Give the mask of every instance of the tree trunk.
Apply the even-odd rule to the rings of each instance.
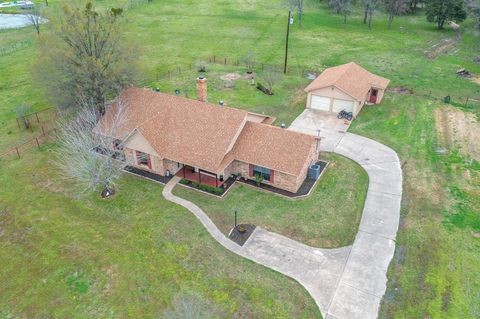
[[[389,14],[388,19],[388,29],[391,29],[392,24],[394,17],[394,15],[393,14]]]
[[[446,20],[440,19],[439,19],[437,24],[438,28],[439,29],[443,29],[444,21]]]
[[[347,13],[345,10],[344,15],[344,21],[343,21],[345,25],[347,22]]]
[[[366,24],[367,22],[367,18],[369,10],[369,4],[366,4],[364,14],[364,18],[363,23]]]
[[[368,29],[371,29],[371,25],[373,12],[371,10],[368,15]]]
[[[48,0],[45,0],[45,3],[48,8]]]

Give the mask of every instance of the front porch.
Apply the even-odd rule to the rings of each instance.
[[[200,169],[197,171],[194,170],[193,167],[187,166],[183,166],[175,175],[189,181],[214,187],[222,187],[225,182],[224,180],[221,181],[216,174],[204,171]]]

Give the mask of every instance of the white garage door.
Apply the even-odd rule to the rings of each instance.
[[[337,113],[343,110],[344,110],[348,112],[353,112],[354,102],[354,101],[345,100],[339,99],[334,99],[332,111],[333,112]]]
[[[325,111],[329,111],[330,109],[330,100],[332,100],[328,97],[325,97],[316,95],[312,95],[311,99],[311,103],[310,105],[312,109],[320,110]]]

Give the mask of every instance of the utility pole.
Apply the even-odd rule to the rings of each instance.
[[[287,70],[288,49],[289,33],[289,32],[291,21],[291,12],[289,9],[287,24],[286,40],[285,53],[284,71],[284,74],[286,74]]]

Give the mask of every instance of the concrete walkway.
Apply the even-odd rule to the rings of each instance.
[[[335,249],[322,249],[310,247],[275,233],[270,232],[258,227],[242,248],[223,235],[204,212],[195,204],[173,195],[171,191],[180,178],[175,177],[164,187],[163,194],[166,199],[183,206],[189,210],[196,216],[215,239],[226,248],[235,253],[293,278],[303,285],[312,296],[325,319],[373,319],[377,317],[380,304],[386,288],[388,266],[393,256],[400,212],[400,203],[402,191],[402,178],[400,162],[395,152],[384,145],[367,138],[348,133],[330,135],[336,139],[324,144],[330,147],[334,145],[333,151],[357,162],[366,170],[369,176],[369,187],[359,230],[352,246]]]

